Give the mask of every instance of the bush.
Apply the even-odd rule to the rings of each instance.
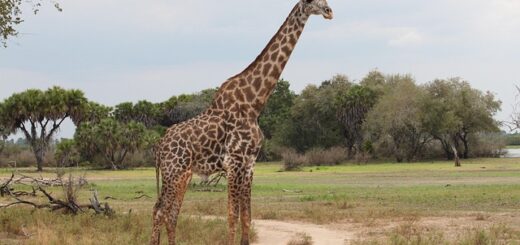
[[[155,166],[155,158],[151,150],[139,150],[135,152],[128,155],[125,160],[125,166],[130,167],[151,167]]]
[[[506,138],[502,134],[496,133],[483,133],[477,134],[474,138],[470,140],[470,157],[500,157],[506,154]]]
[[[284,149],[280,147],[272,140],[264,140],[262,144],[262,146],[261,150],[257,159],[257,161],[266,162],[274,161],[278,161],[282,160],[281,151]]]
[[[288,243],[288,245],[310,245],[314,244],[312,237],[306,233],[304,233],[300,232],[302,233],[297,233]]]
[[[20,148],[17,146],[9,145],[4,152],[0,156],[0,167],[10,167],[10,166],[14,167],[14,163],[16,162],[16,167],[30,167],[35,166],[36,162],[34,154],[30,149]],[[46,152],[43,166],[47,167],[50,166],[54,166],[53,164],[55,163],[54,156],[51,149]]]
[[[308,163],[311,164],[320,166],[323,165],[337,165],[348,159],[348,154],[345,148],[339,147],[333,147],[326,150],[319,148],[314,148],[307,152],[306,151],[305,157]]]
[[[281,151],[281,155],[284,163],[283,168],[284,171],[295,171],[300,170],[302,166],[304,166],[307,162],[307,160],[305,156],[296,152],[296,150],[287,148]]]
[[[510,134],[506,136],[506,144],[509,145],[520,145],[520,134],[516,133],[517,134]]]

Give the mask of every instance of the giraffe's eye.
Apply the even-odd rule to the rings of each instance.
[[[313,2],[315,0],[306,0],[306,3],[309,4]]]

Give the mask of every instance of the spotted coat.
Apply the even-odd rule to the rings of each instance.
[[[229,228],[228,241],[230,245],[234,243],[237,222],[240,216],[242,228],[241,244],[249,244],[249,235],[251,219],[251,187],[255,161],[262,143],[263,135],[258,124],[258,118],[277,82],[311,14],[321,14],[326,18],[332,18],[332,13],[325,0],[301,0],[293,9],[282,26],[254,62],[239,74],[228,79],[218,90],[210,107],[201,114],[185,122],[172,126],[156,146],[156,167],[162,178],[162,188],[153,212],[153,229],[150,244],[159,244],[161,224],[166,223],[169,244],[175,244],[175,229],[184,194],[194,172],[204,177],[223,171],[227,172],[228,190],[228,224]]]

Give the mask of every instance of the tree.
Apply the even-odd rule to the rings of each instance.
[[[336,97],[337,109],[337,117],[342,127],[349,155],[351,157],[354,150],[354,148],[359,151],[363,143],[363,134],[362,127],[365,121],[366,116],[375,104],[377,100],[377,95],[373,90],[365,86],[358,85],[354,85],[345,93],[340,94]]]
[[[86,106],[85,112],[78,121],[79,124],[83,122],[98,123],[103,119],[109,117],[112,110],[112,108],[93,102],[89,102]]]
[[[135,105],[131,102],[127,102],[116,105],[113,113],[116,120],[124,123],[128,123],[132,121],[139,122],[143,124],[148,128],[154,127],[159,124],[161,114],[159,105],[144,100],[136,103]]]
[[[341,128],[336,117],[337,106],[334,100],[339,94],[346,93],[352,84],[343,76],[336,76],[331,80],[325,81],[318,87],[311,85],[307,86],[298,97],[294,100],[294,104],[291,109],[290,118],[279,127],[281,127],[275,137],[279,145],[295,148],[298,152],[304,152],[314,147],[328,148],[342,144],[343,138],[341,135]]]
[[[296,96],[294,92],[290,90],[290,83],[283,79],[278,82],[265,107],[259,119],[259,124],[266,138],[267,139],[271,139],[278,129],[280,125],[288,119],[290,115],[290,110],[294,103],[294,100]]]
[[[27,3],[32,5],[32,10],[34,14],[38,13],[39,9],[42,5],[44,0],[25,1],[21,0],[0,0],[0,42],[5,48],[7,45],[6,41],[11,37],[15,37],[18,33],[15,27],[23,22],[22,16],[21,18],[22,12],[21,7],[22,3]],[[58,11],[62,11],[62,10],[58,3],[53,0],[50,1]]]
[[[387,79],[384,74],[378,71],[379,70],[374,70],[372,71],[371,71],[361,80],[360,85],[370,89],[375,92],[377,96],[381,96],[384,92],[386,90],[387,84]]]
[[[395,75],[388,78],[392,85],[379,100],[372,110],[368,113],[365,128],[370,134],[373,139],[378,142],[380,150],[384,147],[395,157],[398,162],[415,160],[422,152],[426,143],[430,140],[429,135],[423,130],[420,119],[419,100],[423,93],[421,89],[417,87],[414,80],[408,76]]]
[[[470,156],[471,141],[471,137],[475,137],[476,133],[487,132],[499,132],[498,123],[493,117],[500,110],[501,102],[495,99],[494,95],[489,92],[485,93],[479,90],[472,88],[469,83],[459,78],[454,78],[446,80],[436,80],[426,86],[427,95],[422,105],[424,113],[423,123],[432,136],[441,142],[448,158],[452,159],[454,150],[461,152],[461,157],[466,159]],[[457,150],[462,147],[462,151]]]
[[[1,124],[0,126],[0,155],[3,151],[5,147],[6,143],[6,142],[8,135],[6,128],[4,128]]]
[[[518,86],[516,86],[517,94],[515,99],[515,103],[513,107],[513,111],[511,116],[511,120],[510,122],[506,122],[506,124],[510,129],[511,131],[515,131],[519,129],[520,129],[520,99],[519,101],[520,95],[520,87]]]
[[[496,100],[493,94],[489,92],[482,93],[484,92],[471,88],[469,83],[458,78],[452,80],[457,86],[456,105],[457,103],[456,114],[460,117],[461,123],[457,136],[462,142],[464,149],[462,156],[466,159],[469,158],[470,148],[470,137],[471,137],[480,132],[499,132],[498,122],[494,118],[495,114],[501,109],[501,101]]]
[[[9,135],[9,133],[5,124],[5,120],[2,120],[3,112],[3,106],[0,102],[0,154],[2,153],[5,147],[7,138]]]
[[[185,121],[194,117],[198,115],[208,108],[211,104],[213,100],[214,95],[217,90],[215,89],[207,89],[195,94],[175,96],[164,102],[160,106],[161,110],[164,116],[161,121],[161,125],[167,127]]]
[[[78,125],[87,109],[87,101],[82,92],[78,90],[66,90],[59,87],[54,87],[44,91],[31,89],[21,93],[17,93],[6,99],[3,104],[2,115],[1,117],[9,132],[13,133],[19,130],[23,133],[35,156],[37,164],[38,171],[42,171],[42,166],[44,157],[52,138],[65,120],[69,118],[77,125]]]
[[[152,144],[153,141],[156,137],[156,133],[148,131],[143,124],[135,122],[122,123],[112,118],[107,118],[102,120],[98,124],[88,123],[84,123],[77,128],[74,139],[79,150],[83,155],[89,155],[100,154],[109,163],[111,168],[115,170],[124,168],[124,161],[127,155]]]
[[[55,158],[57,162],[59,168],[60,167],[68,167],[73,166],[79,163],[80,157],[78,150],[77,152],[75,141],[71,139],[63,139],[56,145]]]

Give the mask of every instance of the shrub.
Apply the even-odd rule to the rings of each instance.
[[[297,233],[288,243],[288,245],[310,245],[314,244],[312,237],[306,233]]]
[[[348,159],[348,154],[345,148],[339,147],[335,147],[324,150],[320,148],[314,148],[309,151],[305,154],[306,159],[309,164],[315,164],[319,166],[324,165],[337,165],[344,161]]]
[[[520,134],[516,133],[514,134],[510,134],[506,136],[506,141],[507,145],[520,145]]]
[[[296,152],[296,150],[287,148],[281,151],[281,155],[284,163],[283,168],[284,171],[293,171],[300,170],[302,166],[306,164],[307,160],[305,156]]]
[[[364,152],[358,152],[354,155],[354,159],[357,164],[365,164],[369,162],[372,158],[372,155],[370,153]]]
[[[268,140],[268,139],[263,141],[261,150],[257,159],[257,161],[269,162],[270,161],[277,161],[282,160],[281,154],[282,148],[276,144],[273,140]]]
[[[125,166],[132,167],[150,167],[155,166],[155,159],[153,153],[149,150],[139,150],[135,152],[130,154],[129,154],[125,160]]]
[[[506,145],[506,141],[505,137],[501,134],[495,133],[482,133],[475,136],[470,142],[470,157],[500,157],[507,153],[505,149]]]

